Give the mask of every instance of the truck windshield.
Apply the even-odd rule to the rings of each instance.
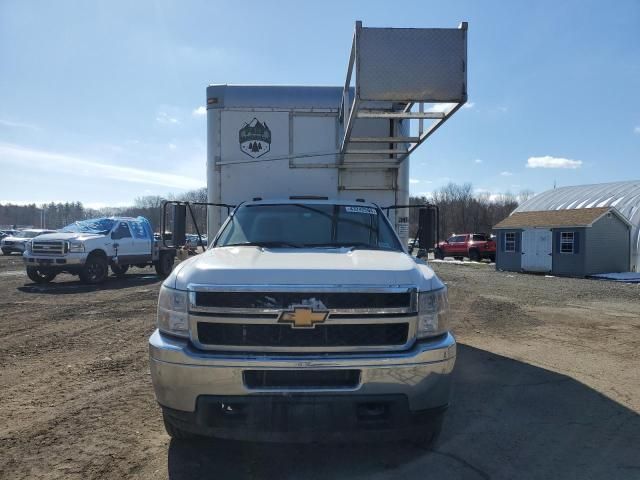
[[[309,204],[272,204],[270,205],[246,205],[239,208],[224,228],[215,246],[252,245],[271,247],[344,247],[403,251],[388,221],[378,209],[370,207],[351,205]]]
[[[34,238],[40,234],[42,232],[36,231],[32,231],[26,230],[20,232],[13,237],[20,238]]]
[[[62,232],[73,233],[88,233],[105,234],[112,230],[115,220],[108,218],[98,218],[96,219],[91,219],[82,221],[78,221],[66,226],[62,230]]]

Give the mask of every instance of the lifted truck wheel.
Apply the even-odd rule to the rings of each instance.
[[[45,270],[40,269],[36,267],[27,267],[26,270],[27,275],[33,282],[41,284],[48,283],[54,279],[57,274],[53,272]]]
[[[167,433],[171,438],[176,439],[197,439],[202,437],[195,434],[182,429],[176,426],[168,416],[163,412],[163,418],[165,429]]]
[[[119,277],[124,276],[128,270],[129,266],[130,265],[119,265],[112,263],[111,266],[111,270],[113,274]]]
[[[159,276],[164,277],[168,276],[171,272],[173,267],[174,260],[174,256],[169,253],[161,253],[157,262],[154,263],[155,268],[156,272]]]
[[[4,255],[11,255],[11,250],[6,249],[2,249],[3,256]]]
[[[88,284],[99,284],[104,282],[108,276],[108,264],[106,259],[104,256],[96,254],[90,254],[79,273],[81,281]]]

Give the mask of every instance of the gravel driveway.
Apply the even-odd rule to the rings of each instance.
[[[0,478],[95,479],[101,478],[180,479],[218,478],[272,479],[329,478],[374,479],[382,478],[545,479],[640,478],[640,286],[581,279],[570,279],[497,272],[490,265],[437,263],[433,267],[449,285],[454,329],[460,344],[456,368],[454,397],[439,444],[433,452],[400,444],[348,445],[264,445],[229,442],[171,442],[164,432],[149,378],[146,339],[152,327],[159,282],[151,270],[131,269],[124,279],[111,278],[102,288],[86,287],[64,274],[49,286],[33,285],[22,272],[21,258],[0,256]]]

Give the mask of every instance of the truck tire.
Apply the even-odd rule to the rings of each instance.
[[[161,253],[157,262],[154,262],[154,266],[157,274],[162,277],[165,277],[169,275],[173,269],[174,257],[172,254],[167,252],[168,253]]]
[[[163,413],[163,418],[165,429],[167,433],[171,438],[181,440],[193,439],[202,438],[197,435],[193,433],[184,430],[176,426],[172,421],[167,415]]]
[[[480,262],[481,262],[482,258],[478,250],[474,249],[473,249],[469,251],[469,258],[471,261]]]
[[[82,282],[89,284],[99,284],[105,282],[108,276],[108,263],[106,259],[103,255],[95,254],[90,254],[80,271],[79,275]]]
[[[441,432],[444,416],[440,415],[438,418],[434,419],[432,423],[422,431],[414,434],[408,439],[409,443],[416,447],[426,449],[432,449],[436,444]]]
[[[124,276],[128,270],[129,266],[130,265],[120,265],[112,263],[111,266],[111,270],[113,274],[119,277]]]
[[[32,266],[26,268],[26,272],[28,277],[35,283],[41,284],[48,283],[54,279],[58,275],[54,272],[49,271],[40,269],[37,267],[30,267]]]
[[[443,260],[444,258],[445,257],[443,252],[440,248],[436,248],[434,252],[434,258],[439,260]]]
[[[4,255],[11,255],[11,250],[6,249],[2,249],[3,256]]]

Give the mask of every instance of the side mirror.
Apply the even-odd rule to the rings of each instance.
[[[186,243],[186,205],[182,204],[173,204],[173,219],[172,238],[172,242],[174,247],[183,247]]]
[[[426,208],[420,208],[418,219],[419,226],[418,230],[420,233],[418,240],[419,248],[423,250],[427,250],[434,247],[437,242],[437,210],[431,206]]]

